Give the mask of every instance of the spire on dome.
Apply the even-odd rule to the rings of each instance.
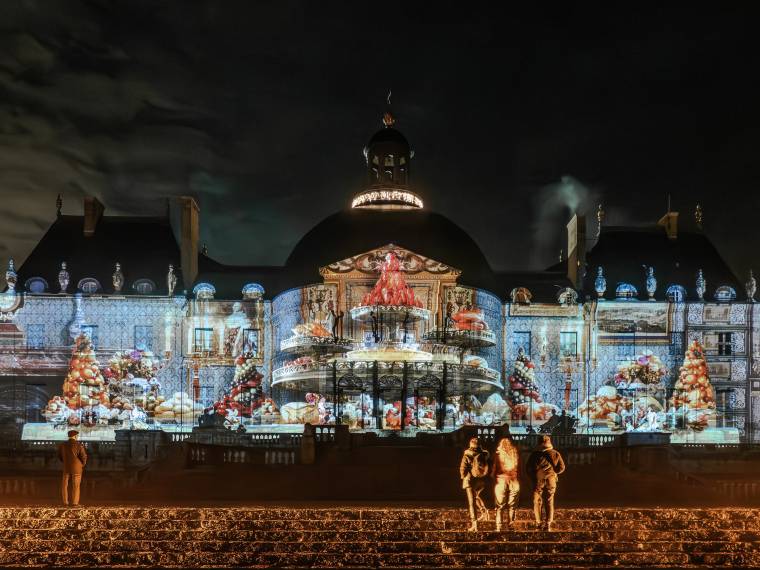
[[[394,127],[396,121],[390,107],[392,94],[389,90],[387,98],[387,108],[383,115],[383,128],[375,133],[364,149],[368,176],[368,187],[353,198],[352,208],[391,210],[421,209],[423,205],[421,198],[409,189],[409,175],[410,161],[413,155],[408,142],[402,133]]]

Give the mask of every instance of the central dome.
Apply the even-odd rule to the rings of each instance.
[[[405,137],[393,127],[395,120],[389,110],[383,117],[384,127],[374,134],[364,150],[368,176],[366,188],[354,197],[351,209],[333,214],[312,228],[297,244],[286,261],[287,273],[297,284],[320,282],[319,268],[387,245],[392,244],[461,270],[460,283],[494,291],[496,289],[494,275],[483,253],[471,237],[460,227],[442,215],[424,210],[422,200],[409,188],[409,175],[410,161],[414,155]]]
[[[286,263],[290,275],[299,283],[311,283],[320,281],[319,268],[327,265],[392,243],[426,257],[439,261],[462,271],[459,281],[464,284],[491,290],[495,289],[494,276],[486,258],[476,243],[463,229],[447,218],[439,214],[422,210],[389,211],[353,209],[339,212],[328,217],[305,234],[292,251]]]

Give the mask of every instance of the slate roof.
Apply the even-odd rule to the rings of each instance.
[[[613,298],[617,282],[628,282],[636,287],[642,300],[648,298],[645,283],[646,279],[644,266],[652,266],[659,286],[654,298],[663,300],[668,286],[672,284],[682,285],[687,291],[687,300],[697,300],[695,285],[697,272],[701,268],[707,283],[706,299],[712,300],[716,288],[721,285],[730,285],[736,289],[738,300],[745,297],[742,285],[706,235],[699,231],[679,231],[676,239],[669,239],[661,226],[648,226],[639,228],[623,227],[603,227],[598,241],[587,254],[587,270],[583,284],[583,293],[595,298],[594,282],[598,266],[602,266],[607,283],[606,299]]]
[[[104,293],[113,293],[112,278],[116,262],[120,263],[125,279],[122,294],[133,294],[132,285],[135,280],[143,278],[151,279],[156,285],[156,294],[165,294],[168,265],[173,264],[178,277],[177,292],[181,293],[180,250],[173,234],[168,218],[156,217],[138,217],[102,216],[92,237],[84,237],[83,232],[84,216],[62,215],[57,218],[26,260],[17,270],[19,276],[17,290],[23,290],[25,281],[32,277],[43,277],[48,283],[48,292],[55,293],[59,292],[58,278],[61,262],[65,260],[70,276],[69,293],[75,292],[77,284],[81,279],[90,277],[98,280]]]
[[[464,230],[446,217],[430,211],[383,211],[355,209],[342,211],[329,216],[305,234],[292,251],[286,263],[287,273],[292,287],[307,283],[320,282],[319,268],[339,260],[392,243],[463,271],[458,282],[500,294],[499,284],[486,258],[477,244]]]

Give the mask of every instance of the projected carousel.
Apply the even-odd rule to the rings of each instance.
[[[283,421],[297,423],[344,423],[355,429],[397,430],[402,429],[441,430],[476,421],[474,408],[480,408],[480,401],[495,393],[499,399],[502,391],[500,372],[489,367],[485,359],[472,353],[479,348],[495,345],[495,337],[476,310],[447,314],[441,328],[430,327],[435,317],[415,296],[413,288],[408,285],[395,254],[388,253],[381,267],[380,276],[374,286],[349,313],[356,331],[362,336],[358,339],[340,338],[340,316],[335,320],[331,332],[321,323],[302,323],[293,329],[293,336],[281,341],[280,353],[293,356],[283,366],[274,370],[272,386],[286,390],[294,400],[281,407]],[[467,405],[474,401],[478,402],[476,406]]]

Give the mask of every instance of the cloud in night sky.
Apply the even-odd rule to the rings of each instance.
[[[555,262],[569,214],[567,176],[590,220],[599,200],[611,217],[631,223],[655,222],[664,211],[667,194],[686,217],[699,200],[705,209],[707,231],[737,272],[744,272],[760,242],[754,212],[760,204],[755,147],[759,132],[753,21],[738,8],[687,15],[677,7],[627,14],[584,11],[579,7],[523,8],[497,14],[493,5],[471,5],[466,13],[449,12],[443,5],[416,3],[179,2],[83,0],[52,1],[5,0],[0,7],[0,257],[23,259],[54,219],[56,194],[64,194],[64,213],[80,213],[84,194],[97,195],[111,214],[157,214],[165,211],[167,196],[194,194],[201,204],[202,236],[213,256],[227,263],[280,264],[306,230],[346,204],[364,182],[362,147],[379,125],[385,94],[392,87],[398,124],[416,150],[412,181],[429,206],[470,231],[496,269],[543,267]]]

